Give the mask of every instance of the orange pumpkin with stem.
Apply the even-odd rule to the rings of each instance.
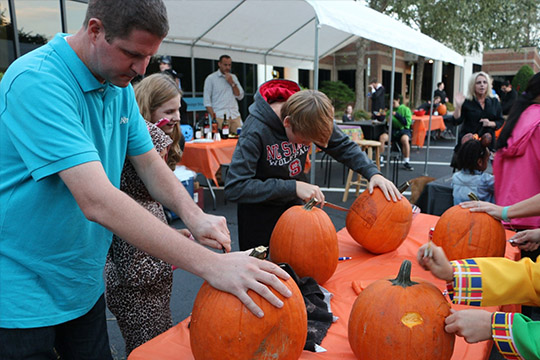
[[[290,277],[287,281],[280,279],[294,294],[289,298],[285,298],[271,288],[274,294],[283,301],[284,305],[281,309],[275,307],[255,292],[249,290],[248,294],[262,310],[265,314],[263,318],[258,318],[247,309],[234,295],[215,289],[205,281],[201,287],[195,300],[190,323],[190,342],[193,355],[196,360],[287,359],[298,359],[302,352],[307,336],[307,313],[303,297],[294,280]]]
[[[365,190],[354,202],[350,208],[346,220],[346,227],[352,238],[369,251],[377,254],[386,253],[397,249],[404,241],[409,231],[412,224],[412,207],[408,200],[404,197],[400,200],[396,202],[386,200],[383,193],[379,188],[375,188],[372,194]]]
[[[288,263],[300,278],[308,276],[313,278],[320,284],[324,284],[334,273],[337,267],[339,253],[336,229],[329,217],[322,209],[313,206],[317,203],[313,199],[303,206],[293,206],[282,214],[275,226],[270,239],[270,257],[273,262],[280,263]]]
[[[377,281],[371,284],[361,292],[354,303],[350,314],[348,326],[348,337],[350,345],[357,359],[364,360],[382,359],[405,360],[446,360],[451,358],[453,351],[455,336],[444,331],[445,319],[450,313],[451,306],[437,287],[423,279],[410,279],[411,263],[408,259],[402,263],[398,276],[391,280],[386,279]]]
[[[444,212],[438,221],[434,229],[432,241],[443,248],[449,260],[455,260],[476,257],[499,257],[504,256],[506,247],[506,235],[501,222],[495,219],[486,213],[482,213],[472,212],[468,209],[464,209],[459,205],[455,205]]]

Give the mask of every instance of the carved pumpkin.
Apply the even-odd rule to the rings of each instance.
[[[433,242],[443,248],[449,260],[454,260],[475,257],[497,257],[504,256],[506,245],[506,235],[502,224],[486,213],[473,213],[469,209],[465,209],[458,205],[455,205],[444,212],[436,224],[433,234]]]
[[[444,331],[444,320],[450,313],[450,305],[437,287],[423,279],[410,279],[411,261],[405,260],[402,264],[397,278],[392,280],[379,280],[371,284],[360,293],[353,305],[350,315],[348,326],[348,337],[350,345],[357,359],[366,360],[381,359],[404,360],[446,360],[451,358],[453,351],[455,336]]]
[[[194,303],[190,326],[190,342],[193,355],[196,360],[286,359],[298,359],[302,352],[307,336],[307,314],[303,297],[295,281],[291,278],[286,281],[282,280],[293,294],[290,298],[285,298],[275,291],[271,289],[285,304],[281,309],[275,307],[253,291],[249,290],[248,294],[264,312],[264,318],[258,318],[249,311],[235,296],[215,289],[205,281],[198,293]]]
[[[437,108],[437,110],[438,114],[442,116],[446,115],[447,111],[447,108],[445,104],[440,104]]]
[[[273,262],[280,263],[288,263],[300,278],[308,276],[313,278],[320,284],[324,284],[334,273],[337,267],[339,253],[336,230],[329,216],[320,208],[314,207],[315,202],[311,201],[302,206],[293,206],[282,214],[275,226],[270,239],[270,257]]]
[[[364,191],[354,202],[350,208],[346,218],[346,227],[349,233],[356,241],[370,252],[378,254],[390,252],[398,248],[404,241],[410,229],[412,222],[412,207],[408,200],[404,197],[400,200],[396,202],[386,200],[383,193],[379,188],[375,188],[371,196],[368,191]]]

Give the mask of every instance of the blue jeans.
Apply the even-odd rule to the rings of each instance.
[[[109,343],[105,315],[105,302],[103,294],[91,310],[86,314],[78,318],[58,325],[36,328],[14,329],[0,328],[0,359],[5,360],[26,359],[31,360],[58,359],[59,357],[63,360],[76,359],[112,359]]]

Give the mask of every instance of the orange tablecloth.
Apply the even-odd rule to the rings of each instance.
[[[230,164],[238,139],[225,139],[220,141],[195,143],[193,142],[187,142],[185,145],[184,152],[180,164],[198,173],[202,173],[207,179],[212,179],[217,187],[219,186],[216,177],[216,173],[220,167],[221,164]]]
[[[429,115],[418,116],[414,115],[412,117],[413,121],[412,134],[412,145],[416,145],[422,147],[424,143],[426,134],[428,130],[429,126]],[[431,130],[438,130],[436,129],[445,130],[446,128],[442,116],[438,116],[432,115],[432,123]]]
[[[352,287],[353,280],[363,289],[374,281],[386,277],[395,277],[403,260],[408,259],[412,261],[412,276],[428,279],[441,289],[445,290],[445,283],[433,277],[430,273],[423,270],[416,262],[416,253],[419,246],[427,241],[429,229],[436,224],[439,217],[425,214],[418,214],[414,221],[406,241],[395,251],[381,255],[374,255],[365,250],[353,240],[345,229],[338,232],[339,250],[339,256],[351,256],[352,260],[339,262],[338,267],[332,278],[325,283],[324,287],[334,294],[331,304],[333,314],[339,317],[338,321],[332,324],[321,346],[329,351],[322,353],[315,353],[304,351],[300,359],[355,359],[348,341],[348,319],[352,305],[357,296]],[[129,360],[162,359],[193,359],[190,348],[188,324],[190,319],[188,318],[169,330],[137,348],[129,355]],[[468,344],[461,338],[457,337],[452,360],[475,360],[488,359],[491,349],[492,341],[473,344]],[[519,252],[508,244],[506,252],[506,256],[512,259],[519,258]],[[505,311],[516,311],[520,307],[509,307]],[[471,307],[451,305],[456,309],[462,309]],[[508,230],[507,238],[511,237],[513,233]],[[496,307],[485,308],[494,312]]]

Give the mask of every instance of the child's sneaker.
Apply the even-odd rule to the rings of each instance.
[[[403,163],[404,168],[409,171],[413,171],[414,169],[410,164],[409,162],[404,162],[406,163]]]

